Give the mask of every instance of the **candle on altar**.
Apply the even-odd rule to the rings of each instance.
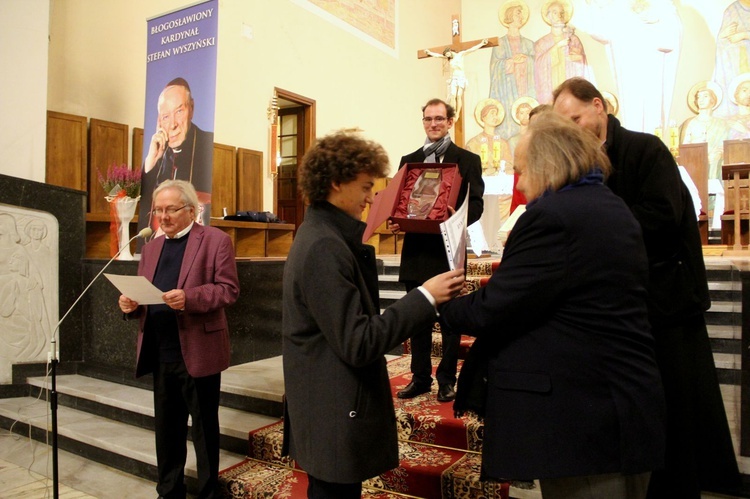
[[[480,146],[480,154],[481,164],[486,165],[488,158],[488,146],[486,142],[482,142]]]
[[[674,150],[674,149],[678,148],[679,144],[679,132],[678,128],[673,121],[671,121],[669,130],[670,136],[669,134],[670,140],[670,149]]]

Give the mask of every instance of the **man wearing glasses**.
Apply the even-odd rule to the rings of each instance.
[[[479,156],[452,143],[449,131],[452,127],[455,115],[453,107],[439,99],[432,99],[422,108],[423,116],[422,121],[427,138],[423,146],[414,152],[401,158],[399,168],[408,163],[457,163],[462,177],[457,206],[461,205],[468,193],[468,225],[480,219],[483,209],[484,183],[481,176],[481,161]],[[405,233],[402,250],[399,279],[405,286],[407,292],[419,286],[431,277],[450,270],[441,234]],[[431,391],[432,382],[431,347],[432,343],[432,326],[414,332],[411,338],[411,361],[412,381],[396,395],[406,400]],[[447,334],[443,332],[443,347],[442,358],[436,373],[438,384],[437,399],[444,403],[454,400],[460,334]],[[390,224],[392,232],[399,232],[398,224]]]
[[[184,471],[187,449],[188,416],[192,416],[192,438],[197,460],[199,498],[215,497],[219,468],[219,423],[218,418],[221,372],[229,366],[230,358],[229,334],[224,308],[235,303],[239,294],[239,285],[233,248],[230,237],[219,229],[195,223],[198,204],[197,193],[190,183],[180,180],[165,180],[154,191],[152,215],[159,222],[163,235],[144,245],[138,271],[164,293],[162,305],[142,305],[121,294],[118,305],[126,317],[139,319],[136,378],[149,373],[153,373],[155,431],[158,475],[157,491],[160,497],[185,498]]]

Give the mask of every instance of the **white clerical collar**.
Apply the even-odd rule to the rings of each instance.
[[[184,229],[176,234],[175,237],[171,238],[165,234],[166,239],[179,239],[183,237],[188,234],[195,222],[191,222],[189,226],[188,226]]]

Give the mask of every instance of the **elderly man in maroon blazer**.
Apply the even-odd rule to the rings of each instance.
[[[164,235],[143,246],[138,272],[163,291],[164,304],[143,306],[123,295],[119,299],[119,306],[128,318],[140,318],[136,377],[153,372],[156,444],[158,475],[157,491],[162,498],[185,498],[184,472],[187,450],[186,444],[188,416],[192,416],[192,437],[197,458],[199,498],[215,497],[219,463],[219,432],[218,413],[221,372],[229,366],[230,356],[228,327],[224,309],[238,300],[239,288],[234,252],[229,236],[217,229],[195,224],[199,199],[192,185],[186,181],[172,180],[161,183],[154,192],[152,215],[158,219]]]

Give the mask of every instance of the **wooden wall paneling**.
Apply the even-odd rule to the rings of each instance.
[[[235,244],[235,252],[237,257],[263,257],[267,256],[266,252],[267,224],[263,223],[258,223],[258,228],[248,227],[246,222],[242,227],[237,229]]]
[[[266,235],[266,256],[270,257],[287,256],[292,245],[295,226],[294,224],[285,224],[269,223]]]
[[[47,111],[46,150],[46,183],[78,190],[86,191],[88,183],[87,172],[88,145],[87,126],[88,119],[85,117],[51,111]]]
[[[227,234],[230,238],[232,242],[233,247],[236,247],[236,228],[228,226],[218,226],[218,228]],[[211,220],[211,226],[216,227],[215,221]],[[238,256],[235,249],[235,256]]]
[[[724,149],[723,164],[750,163],[750,139],[746,139],[742,140],[724,140]]]
[[[744,163],[750,163],[750,140],[724,140],[724,151],[723,164],[726,165]],[[733,183],[725,179],[723,183],[725,192],[724,203],[724,211],[735,210],[734,199]],[[722,221],[722,244],[728,237],[725,233],[724,227],[726,224]],[[740,184],[744,191],[747,186],[747,180],[741,179]]]
[[[747,254],[747,249],[743,250],[742,246],[747,245],[747,225],[750,218],[750,191],[748,187],[748,178],[750,178],[750,163],[735,163],[731,164],[723,163],[722,168],[722,177],[725,187],[725,202],[734,210],[732,214],[722,216],[722,243],[733,246],[735,256]],[[730,254],[724,251],[724,255]]]
[[[683,166],[687,171],[698,191],[701,204],[701,213],[698,217],[698,224],[702,245],[708,245],[709,220],[713,215],[713,211],[709,210],[708,181],[708,155],[706,143],[697,143],[695,144],[683,144],[679,146],[679,164]]]
[[[699,193],[702,209],[706,214],[708,211],[708,155],[706,143],[697,143],[693,144],[683,144],[679,146],[679,164],[686,169],[697,188]]]
[[[211,226],[219,228],[229,235],[234,245],[236,257],[266,257],[266,233],[270,224],[257,222],[249,222],[231,221],[219,219],[211,219]]]
[[[128,158],[128,144],[129,140],[128,133],[129,129],[128,125],[91,118],[89,129],[89,167],[88,171],[89,187],[88,213],[109,213],[109,206],[105,198],[106,194],[98,181],[98,171],[105,175],[107,170],[113,163],[118,165],[127,164]]]
[[[723,164],[727,165],[745,163],[750,163],[750,139],[743,139],[739,140],[724,140],[724,149]],[[734,182],[724,180],[725,200],[725,211],[735,210]],[[734,245],[733,222],[728,223],[722,222],[722,244]],[[741,190],[740,199],[747,199],[748,180],[742,177],[739,182]],[[742,244],[748,244],[746,227],[748,222],[743,220],[741,224],[743,237]],[[725,231],[725,226],[729,226],[731,230]]]
[[[144,130],[141,128],[133,128],[132,137],[132,145],[131,168],[134,169],[142,167],[143,159],[143,136]]]
[[[236,183],[237,187],[236,200],[236,206],[237,210],[246,211],[263,211],[263,152],[242,148],[237,148],[237,170]]]
[[[279,219],[283,221],[296,220],[298,216],[296,206],[286,206],[279,204],[278,211],[277,215]]]
[[[236,214],[235,185],[236,161],[235,157],[236,153],[236,148],[232,146],[214,143],[214,148],[212,180],[211,211],[211,217],[223,217],[223,208],[226,208],[228,214]]]
[[[86,258],[95,258],[108,259],[112,256],[110,252],[110,245],[113,237],[116,238],[111,232],[111,218],[109,214],[94,214],[88,213],[86,217]],[[138,232],[136,215],[131,222],[129,229],[131,237]],[[130,245],[131,253],[135,253],[137,248],[137,241],[132,241]]]
[[[98,219],[103,218],[103,215],[96,215],[97,221],[92,221],[87,218],[86,229],[86,252],[85,254],[87,258],[97,258],[106,259],[110,258],[110,244],[111,240],[110,225],[107,221],[99,221]]]

